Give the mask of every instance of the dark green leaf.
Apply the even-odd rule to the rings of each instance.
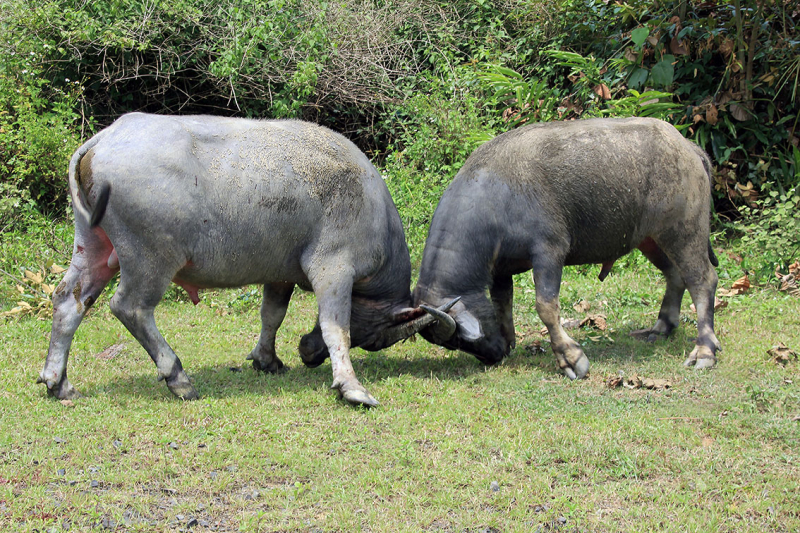
[[[649,35],[649,29],[644,27],[634,29],[631,33],[631,39],[637,47],[641,47]]]
[[[673,83],[674,69],[673,64],[674,60],[674,56],[670,55],[664,55],[662,60],[655,65],[653,67],[651,71],[651,79],[655,85],[667,86]]]
[[[634,89],[641,87],[646,83],[649,73],[647,69],[639,67],[637,67],[632,73],[629,78],[628,81],[629,88]]]

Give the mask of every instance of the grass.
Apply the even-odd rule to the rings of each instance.
[[[69,406],[47,397],[43,386],[34,384],[47,350],[50,322],[31,318],[4,321],[0,333],[0,530],[27,531],[352,531],[391,532],[640,531],[796,531],[800,529],[800,362],[777,365],[765,351],[780,341],[800,352],[800,301],[765,287],[734,298],[717,315],[717,333],[725,349],[715,370],[699,372],[681,367],[696,332],[687,295],[681,327],[670,338],[648,345],[629,336],[630,331],[654,322],[664,285],[654,269],[636,266],[598,283],[594,267],[567,270],[561,293],[565,316],[582,317],[571,306],[583,298],[608,319],[610,331],[572,330],[593,364],[588,379],[572,383],[559,374],[533,308],[533,288],[528,276],[517,277],[515,300],[518,346],[501,366],[486,369],[471,356],[434,347],[419,339],[376,353],[352,350],[355,372],[382,406],[369,410],[351,408],[330,391],[330,364],[306,370],[295,353],[300,335],[314,326],[314,295],[296,293],[279,336],[279,355],[292,368],[280,376],[259,375],[243,360],[258,339],[258,309],[246,290],[207,292],[199,306],[167,300],[157,310],[158,325],[183,362],[203,399],[184,403],[172,397],[144,351],[111,314],[104,300],[97,304],[76,334],[69,365],[70,381],[86,396]],[[606,380],[619,375],[668,379],[673,386],[666,390],[608,388]],[[98,356],[115,343],[125,345],[111,360]]]

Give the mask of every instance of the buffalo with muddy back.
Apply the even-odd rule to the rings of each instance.
[[[512,311],[512,276],[533,269],[537,313],[547,328],[559,367],[572,379],[585,377],[590,364],[581,347],[562,329],[559,313],[559,292],[564,265],[602,263],[601,280],[608,274],[614,261],[637,247],[664,275],[667,287],[656,323],[646,333],[651,340],[670,333],[678,324],[682,296],[687,288],[697,310],[698,335],[695,347],[684,364],[702,368],[714,366],[720,345],[714,332],[714,307],[717,261],[709,244],[711,165],[706,154],[664,121],[646,118],[598,119],[530,125],[503,134],[478,148],[468,159],[442,197],[435,212],[425,246],[418,284],[414,292],[414,304],[434,308],[458,295],[463,298],[437,323],[421,332],[427,340],[447,348],[467,351],[489,365],[500,361],[516,345]]]
[[[71,265],[53,295],[54,313],[48,355],[39,379],[56,398],[68,399],[80,396],[67,378],[67,358],[74,334],[84,316],[113,276],[120,272],[119,286],[110,302],[111,310],[149,354],[170,390],[183,400],[198,397],[181,363],[156,326],[153,311],[172,281],[184,287],[196,304],[199,289],[263,284],[262,325],[259,341],[248,357],[256,369],[276,373],[285,367],[275,352],[275,338],[295,286],[316,292],[319,310],[316,328],[301,339],[299,350],[303,362],[312,367],[331,357],[333,387],[352,404],[374,405],[378,403],[357,380],[348,354],[352,346],[379,351],[431,324],[436,319],[421,308],[411,308],[410,261],[400,218],[382,178],[363,153],[342,136],[320,126],[298,121],[263,121],[201,116],[174,117],[133,113],[124,116],[80,147],[69,162],[69,183],[75,218],[75,238]],[[432,310],[443,314],[447,307]]]

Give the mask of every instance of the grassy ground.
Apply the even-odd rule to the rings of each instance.
[[[518,347],[501,366],[486,369],[471,356],[436,348],[419,339],[375,354],[353,350],[355,372],[382,405],[373,410],[352,409],[330,392],[330,364],[306,370],[295,353],[299,336],[314,324],[314,295],[296,293],[279,338],[279,353],[292,369],[280,376],[260,376],[243,360],[258,338],[258,310],[244,291],[207,293],[201,305],[166,301],[157,311],[157,320],[203,397],[198,402],[178,402],[155,377],[155,368],[141,348],[110,313],[105,301],[98,304],[76,334],[69,365],[70,380],[86,396],[69,406],[47,397],[43,386],[34,384],[47,350],[50,322],[33,319],[5,321],[0,330],[0,530],[31,531],[370,531],[512,532],[526,531],[800,531],[800,363],[776,364],[765,351],[780,341],[800,352],[800,301],[766,288],[733,298],[717,315],[717,330],[724,347],[717,369],[700,373],[681,366],[695,330],[687,296],[682,325],[671,338],[650,345],[629,337],[629,331],[653,323],[664,284],[652,268],[636,268],[598,283],[593,272],[568,271],[561,293],[565,315],[580,318],[587,312],[606,314],[610,331],[574,330],[593,364],[589,379],[572,383],[558,373],[534,309],[530,278],[518,277],[515,301]],[[607,379],[635,375],[670,380],[668,390],[608,388]],[[592,305],[585,313],[571,308],[582,297]],[[108,358],[106,347],[123,343],[120,353]]]

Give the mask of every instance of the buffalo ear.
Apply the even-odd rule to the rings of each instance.
[[[479,320],[468,311],[464,309],[456,312],[454,318],[458,326],[457,333],[458,336],[468,341],[476,341],[484,336],[482,332]]]

